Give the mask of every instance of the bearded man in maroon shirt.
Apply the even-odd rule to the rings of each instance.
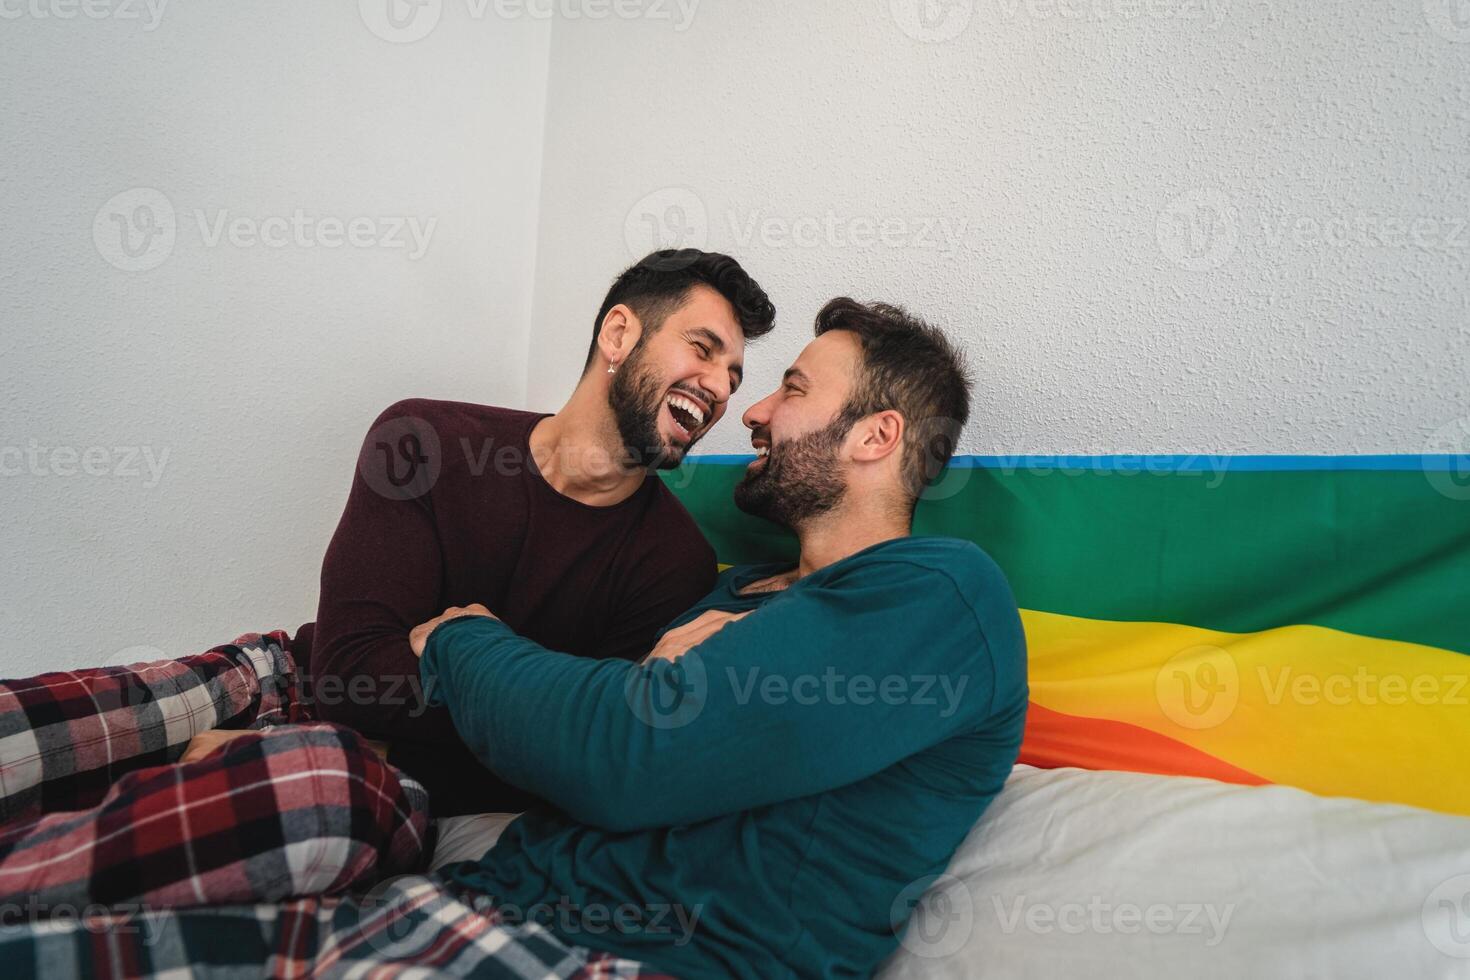
[[[760,286],[729,256],[689,249],[656,252],[619,275],[600,306],[583,375],[563,408],[553,416],[468,403],[413,399],[393,404],[376,419],[362,447],[348,502],[325,556],[317,620],[301,628],[294,643],[319,719],[346,724],[388,744],[388,760],[427,786],[434,816],[525,810],[536,801],[487,770],[463,744],[444,707],[427,707],[409,631],[449,606],[487,605],[517,632],[549,648],[588,657],[638,659],[650,650],[655,632],[711,590],[716,576],[715,555],[689,515],[653,471],[674,467],[722,416],[741,379],[745,343],[772,329],[775,309]]]

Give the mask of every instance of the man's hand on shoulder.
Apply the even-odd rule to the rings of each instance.
[[[741,619],[752,611],[734,612],[713,609],[706,611],[690,622],[667,632],[660,638],[656,646],[645,658],[645,662],[659,659],[670,660],[675,659],[721,630],[728,623]]]
[[[424,653],[429,635],[438,625],[449,620],[464,617],[483,617],[493,619],[498,618],[483,605],[478,603],[463,607],[450,607],[438,616],[413,628],[408,636],[414,655],[421,658]]]

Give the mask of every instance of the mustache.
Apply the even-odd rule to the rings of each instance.
[[[718,401],[711,393],[698,386],[690,386],[682,382],[677,382],[668,389],[673,392],[680,392],[698,399],[703,405],[708,406],[712,415],[718,406]]]

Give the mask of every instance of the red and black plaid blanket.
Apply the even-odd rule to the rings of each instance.
[[[414,875],[429,855],[428,801],[422,787],[383,760],[354,731],[308,720],[285,633],[253,634],[182,660],[63,672],[0,684],[0,962],[5,976],[151,977],[197,975],[287,977],[410,973],[497,977],[651,977],[637,964],[564,944],[538,924],[504,924],[483,896],[466,895],[437,879]],[[195,734],[215,728],[254,730],[196,761],[176,764]]]
[[[8,978],[86,977],[101,980],[190,977],[253,978],[459,977],[492,980],[675,980],[638,963],[564,943],[537,922],[504,923],[485,898],[467,895],[437,878],[411,874],[387,881],[372,890],[347,896],[299,899],[279,904],[238,905],[177,911],[153,911],[58,920],[25,927],[0,927],[0,959]]]
[[[143,905],[174,908],[217,902],[260,901],[339,892],[382,875],[418,870],[427,854],[428,803],[423,788],[389,765],[349,729],[329,724],[278,724],[300,718],[295,671],[282,634],[253,635],[183,660],[57,673],[0,685],[0,883],[0,922],[26,908],[76,909]],[[256,728],[188,764],[173,764],[194,735],[209,728]]]

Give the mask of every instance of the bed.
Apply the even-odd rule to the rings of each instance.
[[[1470,491],[1462,456],[1234,456],[958,457],[918,506],[914,532],[964,537],[982,546],[1006,570],[1027,634],[1031,702],[1019,766],[939,882],[919,882],[902,900],[914,906],[909,930],[882,977],[1363,977],[1470,978]],[[712,456],[665,475],[726,564],[794,557],[794,540],[728,504],[745,459]]]
[[[1470,977],[1470,819],[1399,805],[1323,797],[1285,786],[1248,787],[1200,778],[1017,765],[1001,793],[955,856],[946,874],[910,890],[912,914],[900,948],[879,973],[880,980],[1109,978],[1369,978],[1401,977],[1428,980]],[[434,866],[480,857],[515,815],[489,814],[442,819]]]
[[[1470,569],[1470,491],[1455,460],[1426,457],[998,459],[961,458],[918,511],[915,531],[968,537],[993,555],[1008,574],[1026,627],[1031,704],[1019,764],[942,875],[914,882],[894,902],[893,921],[908,923],[899,948],[878,973],[885,980],[962,977],[1035,978],[1470,978]],[[740,460],[697,460],[665,476],[727,564],[793,556],[790,536],[736,512],[729,503]],[[441,820],[433,867],[482,856],[515,815],[487,814]]]

